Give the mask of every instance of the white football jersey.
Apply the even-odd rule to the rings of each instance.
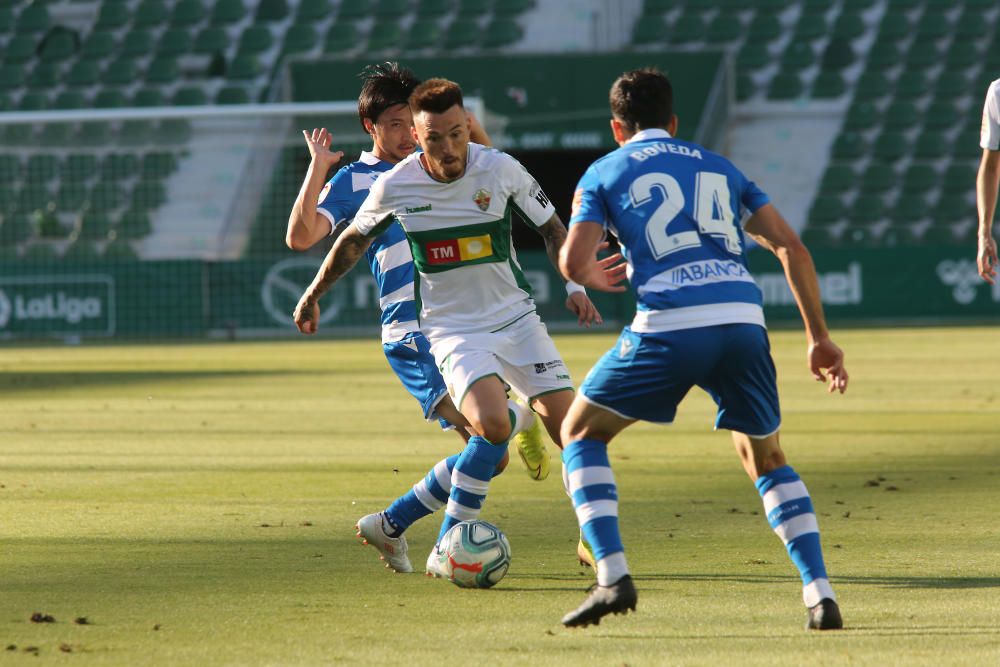
[[[988,90],[984,106],[980,144],[982,148],[994,151],[1000,150],[1000,79],[992,82]]]
[[[423,168],[419,154],[412,154],[377,179],[352,223],[364,236],[376,236],[396,220],[407,235],[416,268],[414,292],[419,311],[421,330],[430,338],[438,335],[495,331],[535,310],[530,287],[518,263],[511,236],[512,213],[516,211],[529,223],[540,227],[552,217],[555,209],[534,178],[512,157],[499,151],[470,142],[465,175],[447,184],[434,180]]]

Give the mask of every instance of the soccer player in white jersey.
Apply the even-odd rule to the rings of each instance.
[[[996,281],[998,258],[996,241],[993,236],[992,228],[1000,182],[1000,78],[989,86],[984,106],[980,144],[983,152],[976,183],[978,218],[978,243],[977,262],[979,273],[983,279],[992,284]]]
[[[324,186],[328,170],[338,162],[343,153],[330,151],[331,137],[325,128],[304,133],[312,160],[289,218],[286,241],[290,249],[307,250],[326,237],[336,238],[353,219],[374,180],[413,152],[416,145],[411,133],[412,121],[406,99],[419,82],[412,72],[392,62],[365,68],[358,104],[359,119],[364,130],[374,139],[371,152],[363,152],[359,160],[340,169]],[[413,293],[413,260],[400,226],[392,225],[376,238],[365,253],[380,294],[383,351],[389,364],[407,390],[418,400],[428,421],[436,418],[443,428],[453,428],[465,443],[469,438],[467,421],[454,406],[428,347],[429,343],[419,331]],[[404,531],[414,522],[444,506],[450,491],[451,472],[458,457],[457,453],[440,461],[405,494],[381,511],[361,518],[357,523],[358,536],[378,550],[387,567],[399,572],[412,572]],[[528,408],[511,400],[508,404],[520,454],[534,479],[544,479],[548,473],[548,458],[536,420]],[[476,139],[487,144],[490,140],[473,116],[469,121]],[[508,460],[499,460],[496,471],[501,472]]]
[[[627,275],[637,295],[637,314],[613,347],[596,363],[581,387],[562,428],[563,458],[578,522],[597,559],[597,583],[583,603],[561,620],[569,627],[597,624],[604,615],[634,610],[637,601],[618,528],[618,494],[607,453],[608,442],[636,420],[672,423],[678,403],[695,384],[706,390],[718,404],[716,427],[729,429],[745,469],[761,495],[768,519],[801,574],[808,629],[842,628],[840,612],[825,570],[816,518],[807,489],[786,460],[778,439],[780,417],[775,372],[764,322],[761,293],[747,271],[744,234],[749,234],[780,259],[806,326],[809,368],[818,381],[828,369],[831,390],[845,391],[848,379],[841,350],[832,342],[826,329],[815,270],[809,253],[763,192],[724,158],[700,146],[673,138],[677,125],[670,82],[660,72],[647,69],[624,73],[611,87],[612,130],[619,148],[591,164],[575,191],[569,235],[559,260],[563,274],[589,288],[621,292],[622,272],[605,270],[595,257],[607,229],[617,236],[628,265]]]
[[[478,517],[495,467],[505,454],[511,430],[506,400],[508,386],[531,403],[554,441],[559,444],[560,424],[572,400],[573,388],[569,373],[538,315],[511,241],[512,216],[515,211],[542,234],[550,257],[555,262],[567,231],[539,184],[510,155],[469,141],[469,124],[458,84],[433,78],[417,87],[408,100],[414,119],[414,137],[424,150],[405,159],[377,180],[351,225],[341,234],[295,311],[296,324],[304,334],[316,331],[319,297],[357,262],[376,236],[398,223],[406,234],[416,267],[415,295],[420,308],[420,326],[447,384],[449,393],[475,432],[455,464],[449,498],[438,541],[453,524]],[[435,547],[428,560],[427,573],[440,576],[442,561]],[[590,299],[584,321],[601,321]]]

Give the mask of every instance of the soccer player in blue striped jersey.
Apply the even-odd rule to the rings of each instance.
[[[562,426],[563,458],[578,522],[597,559],[597,583],[581,606],[562,618],[567,627],[597,624],[604,615],[634,610],[637,601],[618,528],[618,494],[606,446],[622,430],[636,421],[672,423],[679,402],[694,385],[705,389],[718,405],[715,427],[729,429],[745,469],[757,487],[769,521],[801,575],[809,629],[842,628],[840,612],[825,569],[816,517],[807,489],[787,461],[779,443],[780,414],[775,375],[763,314],[761,293],[747,270],[745,235],[750,235],[780,259],[806,326],[809,366],[816,380],[830,379],[829,391],[845,391],[848,379],[841,350],[830,339],[824,318],[815,270],[809,253],[766,196],[728,160],[700,146],[673,138],[677,125],[670,82],[663,74],[648,68],[624,73],[611,87],[612,132],[620,148],[591,164],[575,191],[569,235],[559,260],[564,275],[590,288],[612,292],[625,290],[621,283],[627,276],[637,296],[637,314],[615,344],[589,372]],[[607,229],[617,236],[628,264],[626,272],[599,264],[595,256]]]
[[[286,237],[287,246],[296,250],[306,250],[325,238],[336,238],[350,224],[377,177],[413,152],[417,146],[411,134],[412,120],[406,98],[420,82],[410,71],[391,62],[365,68],[358,108],[361,125],[373,139],[373,149],[362,153],[359,160],[341,168],[324,186],[327,174],[344,154],[330,150],[332,138],[325,128],[303,133],[312,158],[305,179],[290,214]],[[426,339],[419,331],[414,294],[414,264],[403,230],[395,223],[375,240],[365,255],[379,290],[383,349],[389,364],[407,390],[420,402],[425,419],[437,419],[443,429],[454,429],[464,442],[469,441],[468,423],[451,401]],[[384,510],[361,518],[357,523],[358,536],[378,550],[387,567],[399,572],[412,572],[404,531],[415,521],[445,506],[449,498],[452,472],[458,457],[457,453],[438,462],[426,476]],[[534,479],[544,479],[548,471],[548,456],[540,437],[540,427],[530,409],[512,400],[508,404],[514,434],[520,435],[519,450]],[[473,116],[470,120],[476,140],[486,144],[490,140]],[[507,466],[506,455],[496,467],[497,474]]]

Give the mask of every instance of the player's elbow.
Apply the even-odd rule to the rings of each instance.
[[[298,237],[290,230],[286,235],[285,241],[287,246],[292,250],[299,251],[304,251],[310,248],[310,244],[305,240]]]
[[[774,251],[780,260],[784,263],[794,263],[806,259],[811,260],[811,256],[807,248],[798,235],[793,233],[780,244]]]

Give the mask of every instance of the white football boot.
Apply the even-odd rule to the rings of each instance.
[[[414,571],[407,555],[407,543],[404,535],[397,538],[389,537],[384,531],[382,525],[382,512],[363,516],[356,524],[357,536],[361,538],[364,544],[373,546],[379,551],[381,560],[385,562],[385,567],[401,573],[409,573]]]
[[[450,579],[451,575],[448,569],[448,559],[446,554],[441,552],[438,545],[435,545],[429,555],[427,561],[425,570],[428,577]]]

